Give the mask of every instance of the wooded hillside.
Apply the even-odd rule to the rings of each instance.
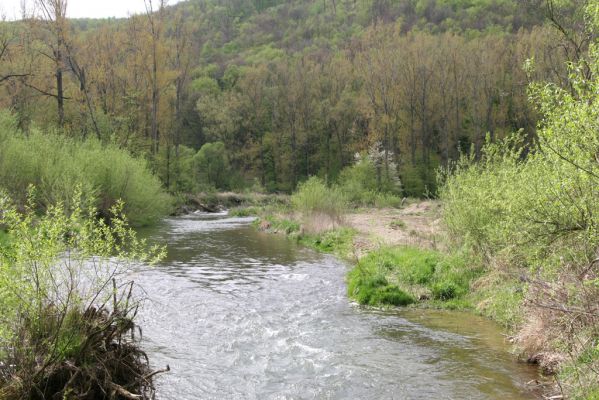
[[[290,191],[309,175],[318,175],[333,182],[343,167],[353,164],[356,154],[375,146],[383,155],[378,175],[389,175],[391,163],[401,178],[403,195],[435,194],[435,168],[457,158],[460,152],[479,152],[488,134],[493,141],[521,128],[533,142],[537,117],[527,101],[526,87],[532,79],[566,84],[565,61],[579,59],[587,43],[582,30],[579,4],[555,5],[551,1],[471,0],[454,1],[438,0],[321,0],[317,1],[239,0],[189,0],[170,7],[165,1],[146,0],[147,13],[124,20],[67,20],[64,1],[42,0],[34,13],[21,21],[0,23],[0,107],[7,107],[17,115],[19,127],[26,131],[33,125],[58,128],[66,135],[79,138],[96,137],[147,158],[170,191],[192,191],[211,186],[221,189],[239,189],[253,185],[271,191]],[[200,169],[196,154],[206,143],[222,143],[221,153],[212,151]],[[206,162],[222,166],[222,177],[206,176]],[[530,76],[522,69],[528,58],[535,58],[536,70]],[[569,36],[560,34],[555,23]]]

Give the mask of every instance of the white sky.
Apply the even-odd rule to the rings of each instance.
[[[71,18],[95,18],[118,17],[126,17],[132,14],[143,12],[145,9],[144,4],[144,0],[68,0],[67,16]],[[22,0],[0,0],[0,16],[3,15],[12,20],[20,18],[21,12],[20,13]],[[34,0],[24,0],[29,8],[34,2]],[[172,5],[182,0],[169,0],[167,4]]]

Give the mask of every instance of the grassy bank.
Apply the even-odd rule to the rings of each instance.
[[[472,307],[469,299],[471,282],[481,274],[481,270],[469,268],[464,257],[457,255],[446,255],[437,251],[406,246],[400,247],[385,247],[370,252],[358,261],[357,265],[348,273],[348,295],[362,304],[375,305],[404,305],[416,303],[426,303],[431,306],[455,309]]]
[[[265,209],[260,207],[242,211],[261,216],[256,224],[260,229],[287,235],[310,247],[345,257],[354,265],[347,276],[348,296],[361,304],[378,307],[402,306],[468,310],[488,317],[503,325],[514,341],[522,359],[540,364],[542,371],[555,375],[564,388],[564,395],[582,399],[596,399],[593,379],[598,350],[594,325],[587,326],[594,316],[588,315],[568,332],[581,340],[579,348],[573,353],[572,341],[546,342],[555,331],[552,325],[542,325],[546,331],[538,331],[538,324],[550,311],[539,308],[538,285],[543,284],[546,290],[559,290],[559,281],[540,280],[542,269],[532,269],[538,274],[534,278],[523,260],[518,258],[519,251],[515,244],[498,246],[492,251],[497,242],[485,242],[489,236],[506,227],[491,216],[498,206],[492,197],[490,178],[486,177],[488,186],[481,184],[480,167],[459,170],[455,178],[448,179],[442,193],[444,202],[405,203],[402,209],[357,208],[350,202],[340,201],[333,189],[319,182],[292,195],[288,206]],[[594,312],[587,296],[595,291],[592,279],[584,289],[575,284],[572,289],[582,291],[569,294],[572,300],[579,298],[589,313]],[[506,235],[494,236],[512,240],[519,238],[515,230]],[[563,329],[565,320],[551,320],[559,329]],[[488,196],[475,197],[488,187]],[[574,312],[574,304],[570,303],[568,313]],[[576,383],[571,379],[576,375],[581,382]],[[561,254],[569,254],[560,246]],[[535,342],[536,347],[526,347]]]

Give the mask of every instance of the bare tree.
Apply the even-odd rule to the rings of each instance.
[[[40,88],[34,85],[30,84],[28,86],[47,96],[54,97],[57,103],[58,124],[61,128],[64,124],[64,105],[65,97],[63,80],[65,67],[65,46],[67,30],[67,20],[66,16],[67,6],[67,0],[35,0],[35,7],[39,14],[39,21],[34,18],[30,19],[31,24],[36,25],[40,25],[43,29],[43,33],[39,34],[45,40],[50,52],[40,50],[41,54],[49,59],[53,62],[55,75],[56,87],[54,93]]]
[[[149,25],[151,36],[151,52],[152,62],[150,78],[151,82],[151,96],[152,100],[151,113],[151,125],[152,151],[154,154],[158,154],[159,142],[158,113],[159,109],[160,95],[158,80],[158,65],[159,61],[158,49],[162,34],[162,26],[164,9],[167,2],[166,0],[157,0],[158,6],[157,10],[154,9],[154,0],[144,0],[146,10],[146,14]]]

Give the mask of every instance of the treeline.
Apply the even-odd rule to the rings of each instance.
[[[169,191],[195,191],[203,188],[238,189],[250,186],[271,191],[290,191],[309,176],[318,175],[329,181],[336,180],[341,170],[355,161],[355,155],[375,146],[386,156],[379,174],[400,175],[405,196],[436,192],[435,169],[471,149],[478,153],[488,132],[494,139],[521,128],[533,140],[537,117],[526,103],[528,78],[521,66],[532,56],[538,63],[535,79],[561,82],[566,75],[563,62],[571,58],[572,46],[565,41],[563,48],[553,29],[539,25],[545,11],[544,2],[490,1],[445,2],[439,1],[320,1],[315,2],[243,1],[187,1],[170,8],[162,1],[148,2],[148,13],[124,20],[96,21],[68,21],[63,1],[44,3],[48,6],[19,22],[1,24],[0,104],[16,112],[20,129],[27,131],[31,125],[56,126],[72,137],[92,137],[147,157]],[[567,7],[555,15],[566,20],[576,12]],[[203,152],[214,157],[202,157],[198,152],[206,143],[213,147]],[[206,172],[210,165],[220,165],[217,176]]]

